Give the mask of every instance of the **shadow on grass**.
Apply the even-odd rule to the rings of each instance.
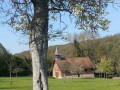
[[[33,80],[31,79],[22,79],[25,80]]]
[[[75,79],[71,81],[74,82],[82,82],[80,83],[84,82],[82,83],[87,82],[95,82],[94,79],[95,78],[81,78],[79,79]]]
[[[15,89],[17,90],[22,89],[24,90],[24,88],[32,88],[32,86],[27,86],[25,87],[0,87],[0,90],[9,89],[7,90],[12,89],[16,90]]]
[[[109,87],[120,86],[120,84],[116,84],[116,85],[109,86]]]
[[[0,87],[0,90],[7,89],[17,89],[22,87]]]
[[[73,82],[94,82],[92,81],[77,81],[73,80]]]
[[[82,79],[97,79],[95,78],[79,78]]]

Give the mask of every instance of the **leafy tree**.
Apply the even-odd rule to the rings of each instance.
[[[114,63],[114,61],[110,59],[106,60],[102,60],[101,63],[101,67],[104,73],[105,72],[107,74],[113,74],[115,70]]]
[[[9,75],[9,72],[8,67],[6,61],[6,56],[1,54],[0,55],[0,76],[5,76]]]
[[[9,52],[3,47],[3,46],[0,42],[0,54],[3,54],[1,55],[6,54]]]
[[[120,58],[116,65],[116,71],[120,78]]]
[[[74,42],[74,40],[77,40],[78,42],[82,42],[96,39],[100,37],[99,33],[90,31],[83,31],[80,33],[73,33],[75,34],[68,33],[67,36],[67,40],[70,42]]]
[[[13,62],[11,60],[11,54],[5,49],[1,43],[0,44],[0,63],[4,65],[0,65],[3,67],[0,67],[0,68],[2,72],[2,69],[8,72],[6,72],[7,74],[9,72],[10,79],[10,83],[12,83],[12,72]],[[3,75],[4,75],[4,74],[3,73]]]
[[[25,58],[27,57],[21,59],[22,61],[20,67],[21,68],[22,68],[25,70],[21,73],[24,75],[31,75],[32,73],[32,60],[29,58]]]
[[[101,67],[103,71],[106,75],[106,87],[108,87],[108,85],[107,74],[113,74],[115,70],[114,63],[114,61],[110,59],[105,60],[105,59],[101,61]]]
[[[7,56],[7,65],[9,70],[10,76],[10,83],[12,83],[12,72],[14,65],[14,61],[12,60],[15,60],[11,58],[13,58],[11,54],[10,54],[8,55]]]
[[[102,71],[101,63],[97,63],[96,65],[96,69],[95,72],[98,73],[99,73],[99,77],[102,77],[103,69]]]
[[[17,74],[24,71],[24,69],[22,68],[15,68],[13,71],[13,73],[16,73],[16,77],[19,75]]]
[[[83,56],[83,52],[80,47],[79,42],[78,43],[76,39],[75,39],[73,44],[74,48],[74,49],[73,53],[74,57],[79,57]]]
[[[5,1],[7,0],[1,0],[0,3],[1,16],[5,15],[6,19],[7,19],[7,23],[18,31],[22,30],[24,34],[28,34],[29,35],[30,53],[31,51],[33,70],[33,90],[48,90],[48,84],[47,73],[46,62],[48,43],[48,33],[53,37],[56,37],[57,34],[61,35],[62,30],[56,31],[54,32],[50,30],[48,32],[48,22],[50,18],[48,18],[50,13],[50,15],[52,15],[51,19],[56,19],[52,16],[56,15],[60,15],[60,19],[62,13],[60,12],[65,12],[69,13],[71,17],[74,17],[76,21],[75,22],[79,29],[96,31],[100,28],[103,30],[109,29],[107,25],[111,22],[103,16],[106,14],[105,9],[108,5],[109,0],[61,0],[63,1],[59,0],[11,0]],[[5,21],[2,19],[1,19],[1,20]],[[52,25],[49,26],[52,27]]]
[[[118,63],[117,67],[116,65],[116,70],[120,78],[120,63]]]
[[[103,52],[100,47],[100,43],[101,43],[99,39],[95,40],[88,41],[87,45],[88,57],[90,57],[90,58],[93,62],[94,63],[96,64],[100,62],[102,56],[103,56],[102,52]]]
[[[30,58],[22,57],[15,56],[13,55],[11,59],[12,59],[14,66],[13,67],[13,71],[15,74],[16,68],[18,68],[17,71],[19,68],[22,69],[24,70],[19,74],[23,76],[24,75],[31,75],[32,71],[32,66],[31,59]],[[15,71],[14,72],[14,70],[15,70]]]

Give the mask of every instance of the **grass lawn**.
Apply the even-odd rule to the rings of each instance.
[[[118,79],[114,80],[116,79],[108,79],[108,89],[106,86],[106,80],[96,78],[92,79],[55,79],[49,78],[49,90],[120,90],[120,80]],[[32,90],[32,77],[17,77],[19,78],[13,77],[13,82],[11,85],[9,82],[9,77],[0,77],[0,90]]]

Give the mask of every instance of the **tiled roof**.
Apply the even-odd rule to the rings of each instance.
[[[94,65],[88,57],[79,57],[75,58],[69,58],[65,60],[55,60],[55,64],[56,62],[60,70],[69,70],[71,66],[75,65],[76,66],[81,67],[85,69],[90,68],[95,68],[95,66]]]

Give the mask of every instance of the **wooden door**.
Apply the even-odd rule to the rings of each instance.
[[[59,77],[59,72],[57,72],[55,73],[57,78]]]

